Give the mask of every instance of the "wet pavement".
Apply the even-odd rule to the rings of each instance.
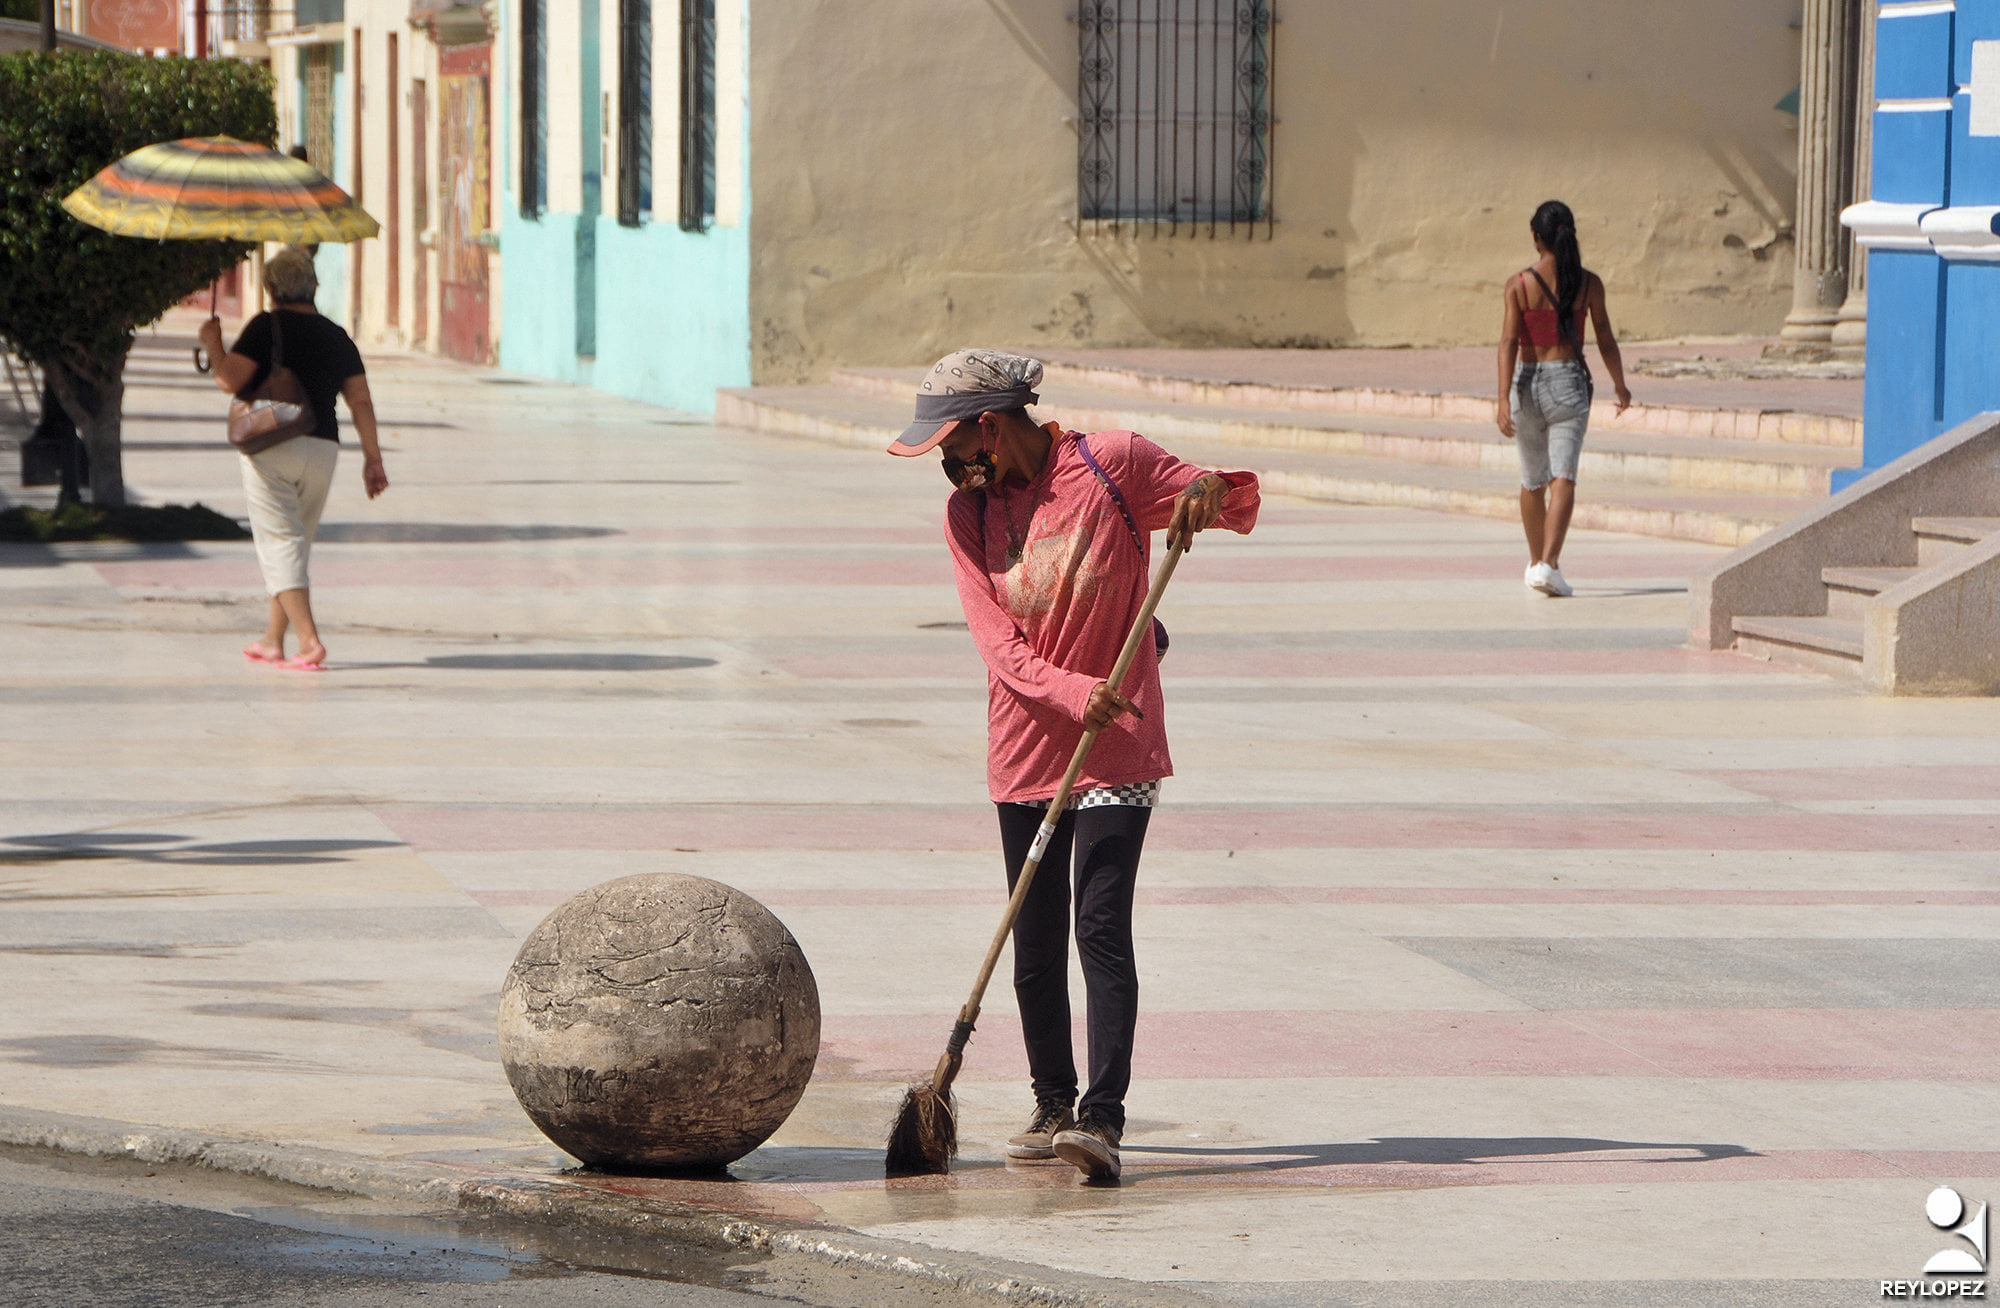
[[[1137,916],[1142,1012],[1123,1189],[1083,1190],[1066,1168],[1004,1166],[999,1145],[1028,1112],[1017,1026],[996,992],[962,1074],[966,1158],[951,1179],[884,1183],[878,1149],[902,1083],[933,1064],[1002,904],[983,782],[983,673],[963,631],[939,529],[943,481],[881,455],[737,432],[603,395],[417,360],[373,359],[393,488],[371,503],[345,450],[313,576],[332,667],[314,676],[245,663],[263,603],[248,543],[0,549],[0,729],[11,760],[0,806],[0,1104],[332,1149],[467,1176],[560,1175],[567,1164],[518,1110],[496,1060],[494,997],[519,940],[566,895],[630,871],[693,871],[746,889],[787,921],[817,972],[827,1022],[817,1077],[790,1123],[723,1181],[568,1176],[566,1184],[836,1228],[1254,1303],[1874,1303],[1879,1279],[1913,1276],[1945,1240],[1922,1216],[1932,1186],[2000,1195],[2000,1009],[1988,979],[2000,972],[2000,704],[1872,700],[1850,685],[1682,647],[1687,579],[1714,547],[1579,532],[1563,559],[1579,597],[1558,603],[1524,591],[1518,530],[1502,522],[1273,499],[1255,536],[1202,543],[1169,593],[1168,715],[1178,768],[1149,836]],[[174,380],[182,343],[161,338],[129,403],[128,480],[148,497],[242,510],[216,394]]]
[[[534,1231],[466,1220],[381,1211],[377,1206],[318,1193],[177,1169],[82,1164],[20,1150],[0,1150],[0,1300],[15,1308],[124,1308],[216,1308],[223,1305],[480,1305],[511,1304],[723,1308],[772,1302],[770,1296],[672,1280],[655,1259],[651,1270],[614,1272],[542,1248]],[[683,1266],[679,1274],[706,1271],[716,1280],[756,1281],[756,1271]],[[604,1247],[590,1252],[612,1259],[620,1252]]]

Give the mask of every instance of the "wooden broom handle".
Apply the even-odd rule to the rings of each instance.
[[[974,1023],[1002,949],[1019,914],[1056,824],[1060,821],[1072,791],[1098,734],[1098,729],[1087,729],[1079,742],[1022,867],[1005,912],[987,952],[969,998],[958,1019],[962,1030]],[[1174,541],[1158,570],[1106,684],[1117,692],[1131,668],[1142,639],[1150,637],[1153,616],[1187,544],[1185,536]]]

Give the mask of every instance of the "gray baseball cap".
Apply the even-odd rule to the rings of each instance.
[[[1020,408],[1040,401],[1035,389],[1045,372],[1041,361],[987,349],[969,348],[952,353],[937,362],[919,385],[914,420],[887,449],[894,455],[913,457],[927,452],[947,438],[960,421],[975,418],[985,412]]]

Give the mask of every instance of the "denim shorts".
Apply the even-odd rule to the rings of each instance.
[[[1517,362],[1513,383],[1512,411],[1516,430],[1515,438],[1525,490],[1538,490],[1555,477],[1575,482],[1589,414],[1591,387],[1586,367],[1577,359],[1538,363]]]

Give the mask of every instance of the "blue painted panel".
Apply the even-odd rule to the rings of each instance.
[[[1936,418],[1940,260],[1930,252],[1876,251],[1870,253],[1868,272],[1869,311],[1864,404],[1864,471],[1878,468],[1926,442],[1942,430]]]
[[[576,226],[573,250],[574,354],[586,358],[596,356],[599,312],[596,300],[598,283],[597,224],[594,220],[601,212],[603,141],[602,105],[600,98],[600,29],[598,0],[580,0],[580,128],[579,147],[583,220]]]
[[[1886,202],[1940,204],[1945,201],[1951,115],[1945,112],[1877,112],[1875,116],[1873,198]]]
[[[749,246],[747,223],[695,233],[682,232],[669,211],[667,219],[625,228],[612,216],[598,217],[599,269],[597,305],[601,320],[592,384],[608,391],[700,413],[713,413],[716,388],[750,385]],[[655,191],[660,199],[673,202],[673,192]]]
[[[1878,20],[1877,41],[1876,96],[1881,99],[1901,99],[1935,97],[1951,94],[1957,85],[1951,80],[1953,15],[1949,12],[1915,17],[1884,16]]]
[[[509,205],[502,212],[501,253],[504,272],[499,359],[501,368],[572,382],[585,381],[576,354],[573,292],[576,214],[547,213],[534,220],[521,218],[517,206]]]
[[[1977,40],[2000,39],[2000,0],[1958,0],[1954,34],[1954,86],[1969,86],[1971,79],[1971,43]]]
[[[350,320],[349,292],[350,284],[349,261],[350,245],[336,243],[321,244],[314,260],[319,286],[315,299],[317,311],[353,331],[355,325]],[[333,166],[328,170],[331,177],[347,177],[351,183],[353,175],[351,110],[352,100],[345,68],[345,45],[333,44],[330,48],[330,86]]]
[[[1940,431],[1982,412],[2000,407],[2000,373],[1992,362],[2000,356],[2000,264],[1960,262],[1946,265],[1944,405]]]
[[[1953,115],[1953,143],[1950,162],[1951,182],[1949,189],[1950,202],[1955,205],[2000,205],[2000,137],[1969,135],[1969,97],[1961,93],[1956,99]]]

